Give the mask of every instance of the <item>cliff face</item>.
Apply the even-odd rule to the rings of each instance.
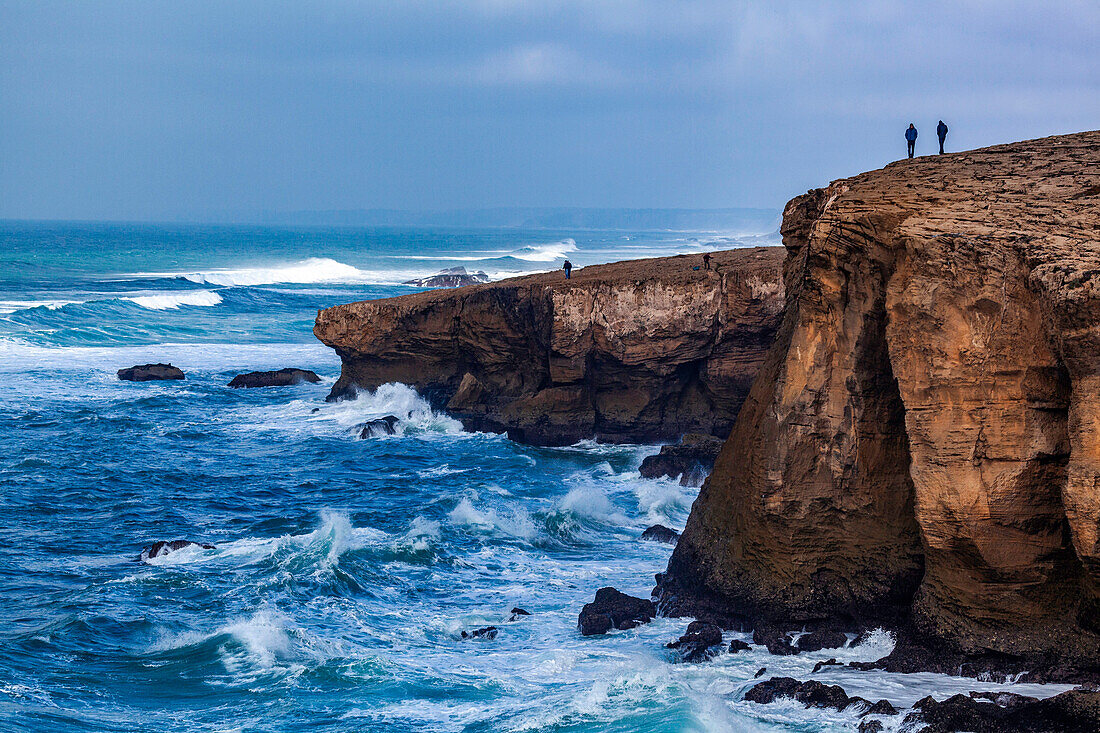
[[[691,517],[658,590],[666,611],[707,612],[750,623],[859,627],[883,623],[903,629],[893,664],[894,669],[938,668],[969,658],[991,666],[1045,671],[1048,676],[1073,676],[1100,671],[1100,304],[1100,131],[896,163],[795,198],[784,211],[787,311],[772,349]]]
[[[710,271],[703,270],[700,256],[685,256],[584,267],[567,280],[562,272],[339,306],[319,312],[313,333],[342,357],[342,373],[329,398],[395,380],[413,385],[473,429],[506,430],[517,440],[540,444],[566,444],[590,437],[613,442],[670,440],[690,431],[727,436],[773,338],[782,312],[782,247],[714,252]]]

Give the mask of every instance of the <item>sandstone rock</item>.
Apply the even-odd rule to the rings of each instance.
[[[294,368],[286,368],[275,371],[256,371],[237,375],[227,385],[232,388],[253,388],[296,385],[305,382],[316,383],[320,381],[320,377],[312,371]]]
[[[408,280],[403,284],[424,287],[433,287],[452,288],[475,284],[486,283],[490,281],[488,275],[481,271],[471,273],[461,266],[446,269],[435,275]]]
[[[663,446],[658,454],[646,457],[642,462],[639,469],[640,475],[645,478],[656,478],[664,476],[671,478],[680,477],[680,485],[697,487],[701,485],[709,473],[724,443],[722,439],[709,435],[690,434],[683,436],[679,444]]]
[[[913,711],[906,716],[903,726],[914,727],[922,723],[924,733],[952,733],[963,730],[975,733],[1002,733],[1006,731],[1027,731],[1031,733],[1094,733],[1100,729],[1100,692],[1070,691],[1042,700],[1016,695],[1001,698],[1003,703],[980,701],[960,694],[939,702],[928,696],[915,704]]]
[[[159,363],[155,364],[148,364],[135,366],[118,370],[117,375],[120,380],[137,382],[152,381],[183,380],[185,376],[182,370],[170,364]]]
[[[1100,404],[1100,159],[1100,132],[1087,132],[893,164],[794,199],[786,208],[783,226],[787,307],[779,333],[710,478],[704,485],[658,590],[664,611],[758,622],[865,628],[882,625],[899,630],[898,653],[917,668],[955,671],[961,659],[1063,680],[1100,674]]]
[[[723,639],[722,631],[717,625],[697,620],[690,623],[685,632],[679,639],[666,645],[669,648],[679,650],[681,659],[686,662],[700,662],[708,659],[716,652],[715,647],[721,646]]]
[[[630,596],[610,587],[598,589],[594,601],[584,605],[579,616],[578,625],[581,634],[586,636],[606,633],[612,629],[627,630],[651,621],[656,616],[656,607],[652,601]]]
[[[163,556],[175,551],[189,547],[199,547],[203,549],[216,549],[213,544],[198,543],[186,540],[174,540],[172,541],[157,541],[146,547],[140,553],[139,560],[144,561],[154,558]]]
[[[642,533],[641,538],[643,540],[659,542],[670,544],[675,544],[680,534],[674,530],[663,525],[657,524],[649,527]]]
[[[398,417],[391,415],[369,421],[362,424],[359,437],[362,439],[396,434],[396,425],[401,421]]]
[[[848,640],[844,633],[837,631],[820,630],[803,635],[797,641],[796,645],[799,651],[805,651],[809,652],[818,651],[824,649],[834,649],[844,647]]]
[[[467,429],[506,432],[515,440],[543,444],[568,444],[587,437],[612,442],[652,442],[677,439],[688,432],[726,436],[778,327],[783,301],[781,248],[753,248],[713,254],[718,272],[691,270],[689,257],[673,257],[586,267],[567,281],[559,273],[541,274],[444,291],[438,290],[332,307],[319,313],[313,333],[338,352],[344,366],[329,399],[351,395],[356,387],[373,389],[386,382],[405,382],[461,420]]]

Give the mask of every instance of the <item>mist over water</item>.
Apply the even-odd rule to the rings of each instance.
[[[662,619],[630,631],[583,639],[576,630],[577,611],[605,584],[646,597],[671,548],[637,538],[653,522],[682,528],[697,490],[639,478],[636,467],[652,447],[582,444],[554,449],[522,446],[495,435],[467,433],[405,385],[392,384],[340,404],[322,401],[339,372],[339,359],[310,335],[318,307],[414,291],[398,282],[462,262],[494,273],[556,268],[560,254],[579,264],[735,244],[735,240],[681,234],[482,231],[455,232],[3,225],[0,262],[0,615],[0,729],[47,731],[346,731],[795,731],[856,730],[856,712],[805,710],[793,703],[760,706],[740,701],[758,669],[806,680],[818,660],[875,660],[893,645],[885,633],[862,647],[774,658],[759,648],[696,665],[678,664],[664,644],[682,634],[687,619]],[[1065,686],[995,685],[937,675],[892,675],[826,668],[814,678],[843,685],[849,694],[907,705],[926,695],[986,688],[1049,695]],[[230,391],[225,385],[238,372],[291,366],[315,370],[322,384]],[[137,384],[118,381],[117,368],[163,360],[185,369],[186,381]],[[215,549],[189,548],[140,564],[137,554],[152,541],[177,539],[211,543]],[[396,434],[358,440],[362,422],[391,414],[400,418]],[[494,639],[462,639],[462,632],[492,625],[501,629]],[[510,620],[513,605],[533,614]]]

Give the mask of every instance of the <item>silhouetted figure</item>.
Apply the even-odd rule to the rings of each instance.
[[[563,268],[562,268],[565,272],[566,278],[570,279],[571,276],[572,264],[569,260],[565,260],[563,264]]]
[[[917,130],[913,124],[911,123],[905,133],[905,138],[907,142],[908,154],[908,158],[912,159],[914,156],[915,144],[918,134]]]
[[[710,261],[712,257],[710,253],[704,253],[702,258],[703,264],[703,270],[710,270]]]
[[[937,133],[939,141],[939,154],[944,154],[944,145],[948,130],[948,126],[941,120],[940,120],[937,127]]]

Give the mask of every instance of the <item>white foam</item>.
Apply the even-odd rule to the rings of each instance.
[[[140,296],[129,296],[122,299],[152,310],[158,310],[177,309],[182,306],[190,306],[209,307],[219,305],[222,301],[222,297],[218,293],[208,290],[191,291],[153,294]]]
[[[79,300],[62,300],[54,299],[52,300],[0,300],[0,315],[7,315],[21,310],[25,310],[37,308],[45,308],[51,310],[56,310],[70,304],[78,304],[84,302]]]
[[[549,262],[563,258],[567,253],[579,250],[573,238],[566,238],[559,241],[547,244],[527,246],[514,251],[509,255],[518,259],[535,262]]]
[[[416,271],[364,270],[330,258],[315,257],[291,263],[251,267],[216,269],[193,271],[143,272],[121,274],[111,278],[124,280],[169,278],[182,279],[199,284],[232,287],[245,287],[278,284],[401,284],[410,279],[430,273]]]
[[[526,511],[520,507],[514,507],[510,515],[502,515],[492,508],[482,511],[475,508],[469,498],[463,498],[448,515],[448,519],[453,525],[465,527],[488,533],[497,533],[525,540],[534,539],[536,532],[535,525]]]

